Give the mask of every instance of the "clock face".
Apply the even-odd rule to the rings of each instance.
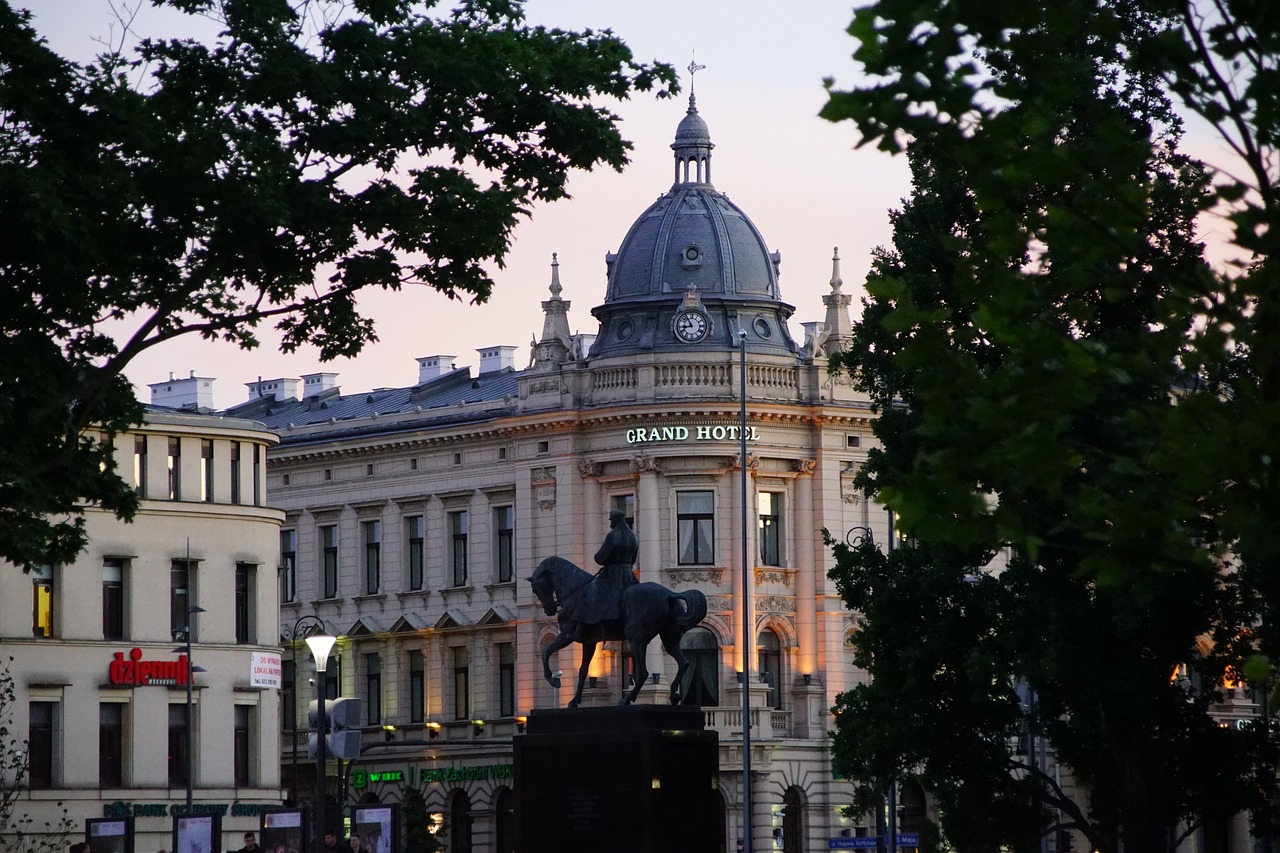
[[[681,340],[690,343],[694,343],[703,339],[709,333],[709,321],[705,314],[696,310],[682,310],[675,315],[674,324],[675,335]]]

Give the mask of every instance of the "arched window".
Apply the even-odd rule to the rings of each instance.
[[[718,643],[714,634],[705,629],[695,628],[684,635],[681,641],[681,648],[690,664],[680,687],[683,705],[714,707],[719,706],[719,668],[720,656]]]
[[[458,789],[453,792],[450,799],[448,822],[446,828],[448,835],[448,849],[453,853],[473,853],[472,840],[472,828],[471,805],[469,797],[465,791]]]
[[[510,788],[503,787],[498,789],[495,801],[495,823],[496,853],[513,853],[516,849],[515,833],[514,796]]]
[[[769,685],[768,706],[777,710],[782,708],[782,691],[779,689],[782,675],[781,670],[782,657],[781,650],[781,643],[777,634],[772,629],[764,629],[759,638],[758,669],[762,681]]]
[[[783,835],[783,853],[803,853],[808,849],[805,844],[804,799],[802,791],[794,786],[790,786],[785,792],[783,801],[784,807],[782,827]]]

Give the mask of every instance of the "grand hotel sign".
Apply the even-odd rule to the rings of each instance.
[[[630,444],[684,441],[690,440],[701,441],[738,441],[742,435],[742,428],[736,425],[668,426],[661,426],[633,428],[626,431],[626,441]],[[745,439],[755,441],[759,439],[757,427],[747,426]]]

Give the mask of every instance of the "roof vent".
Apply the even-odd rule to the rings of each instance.
[[[303,374],[302,378],[304,386],[304,399],[312,397],[329,390],[337,388],[336,380],[338,373],[321,373]]]
[[[251,401],[261,398],[271,398],[277,401],[284,401],[292,399],[299,399],[299,387],[301,380],[294,378],[278,378],[265,380],[260,379],[256,382],[246,383],[249,393],[249,400]]]
[[[517,347],[511,346],[495,346],[477,350],[480,356],[479,374],[484,374],[514,369],[514,353]]]
[[[435,355],[416,359],[419,367],[418,380],[417,384],[422,384],[451,372],[455,369],[454,360],[456,356],[448,355]]]
[[[212,383],[214,379],[210,377],[197,377],[192,370],[188,378],[175,379],[172,371],[167,381],[150,384],[152,405],[181,409],[190,409],[195,410],[212,408]]]

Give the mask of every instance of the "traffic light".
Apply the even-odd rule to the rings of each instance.
[[[358,758],[360,754],[362,735],[360,729],[361,699],[342,697],[330,702],[326,707],[327,718],[331,721],[330,728],[327,738],[330,753],[341,759],[348,760]]]
[[[325,730],[326,756],[347,760],[359,758],[362,736],[360,729],[361,700],[354,698],[342,697],[335,700],[325,700]],[[308,722],[310,730],[308,737],[308,759],[314,759],[318,756],[317,738],[318,712],[317,701],[311,701],[308,707]]]

